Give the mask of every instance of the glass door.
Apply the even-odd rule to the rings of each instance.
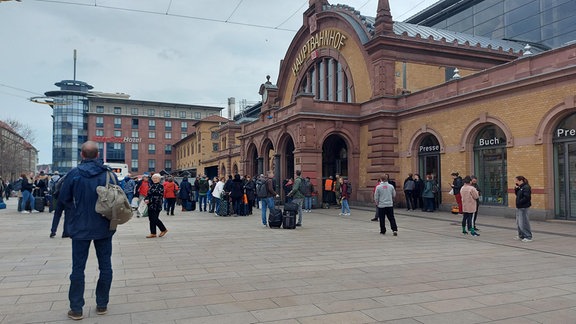
[[[555,143],[555,156],[556,172],[555,178],[556,185],[555,202],[555,212],[556,218],[571,220],[576,220],[576,143]]]

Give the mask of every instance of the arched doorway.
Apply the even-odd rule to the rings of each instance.
[[[336,173],[342,176],[348,177],[348,147],[343,137],[337,134],[333,134],[328,136],[324,142],[322,148],[322,174],[323,180],[330,176],[335,177]]]
[[[442,180],[440,172],[440,156],[441,148],[438,139],[433,134],[427,134],[422,138],[418,147],[418,168],[421,179],[425,180],[428,175],[431,175],[433,180],[435,180],[438,185],[441,186]],[[442,195],[440,194],[435,195],[436,207],[442,203]]]
[[[293,178],[295,174],[295,168],[294,153],[293,153],[295,149],[294,143],[291,137],[287,139],[284,152],[285,169],[285,173],[284,178]]]
[[[576,114],[572,114],[559,123],[554,130],[553,138],[554,154],[555,206],[555,217],[559,219],[576,220]]]
[[[507,181],[507,151],[506,147],[507,139],[505,133],[496,125],[490,124],[481,128],[476,137],[474,143],[474,159],[475,173],[478,179],[478,183],[482,197],[481,203],[488,205],[508,206]]]

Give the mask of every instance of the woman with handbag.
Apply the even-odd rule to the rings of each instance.
[[[163,204],[164,192],[164,188],[162,184],[160,184],[161,175],[157,173],[152,176],[152,183],[149,189],[144,201],[148,206],[148,212],[150,228],[150,234],[145,238],[153,238],[157,237],[156,232],[157,226],[161,231],[158,237],[163,237],[167,233],[167,229],[159,218],[159,215],[162,210]]]

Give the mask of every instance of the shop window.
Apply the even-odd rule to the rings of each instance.
[[[474,150],[475,174],[478,178],[478,185],[480,189],[481,198],[480,203],[488,205],[508,205],[507,184],[507,155],[506,144],[507,140],[503,131],[498,127],[494,125],[490,125],[484,127],[478,134],[475,140]]]
[[[565,119],[555,128],[553,136],[554,148],[554,175],[555,183],[554,187],[555,207],[555,217],[559,219],[570,220],[576,220],[576,125],[576,114],[573,114]]]

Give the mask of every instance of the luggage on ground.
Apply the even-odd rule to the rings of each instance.
[[[219,207],[217,211],[218,216],[227,216],[230,214],[229,211],[230,206],[229,201],[228,195],[223,194],[220,203]]]
[[[299,208],[299,205],[297,203],[291,202],[286,202],[284,205],[284,211],[291,211],[298,212]]]
[[[185,207],[187,211],[194,211],[196,208],[196,201],[192,201],[188,200],[187,202],[186,200],[186,205]]]
[[[285,210],[283,214],[282,225],[283,228],[286,229],[295,229],[296,227],[296,212],[291,211],[287,211]]]
[[[1,203],[0,201],[0,209],[6,209],[6,203],[2,201]]]
[[[275,208],[270,211],[269,209],[268,224],[268,226],[272,228],[279,228],[282,226],[283,218],[282,211],[279,209]]]
[[[45,201],[45,197],[35,197],[34,200],[34,209],[39,212],[44,212],[45,207],[46,203]]]

